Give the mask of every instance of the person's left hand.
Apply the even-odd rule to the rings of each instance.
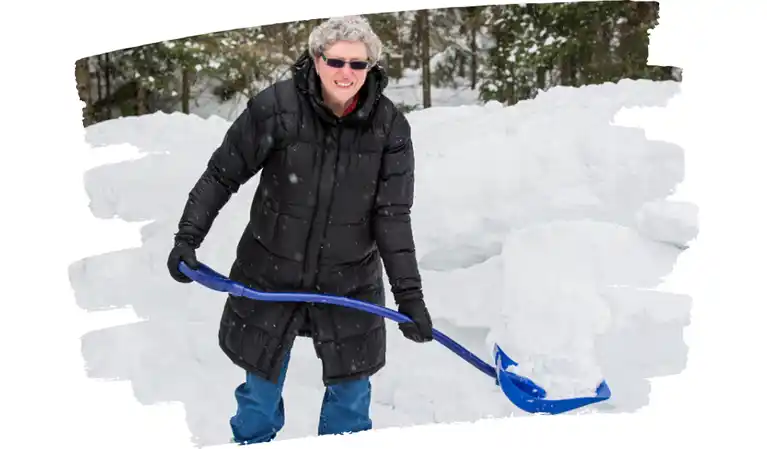
[[[412,320],[412,322],[399,323],[400,332],[408,339],[419,343],[428,342],[433,340],[432,327],[432,321],[427,307],[421,298],[416,300],[410,300],[402,302],[398,307],[398,311]]]

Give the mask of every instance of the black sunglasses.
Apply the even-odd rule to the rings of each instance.
[[[327,65],[333,68],[342,68],[348,63],[351,69],[358,71],[367,69],[371,64],[367,61],[361,61],[357,60],[353,61],[346,61],[342,59],[336,58],[327,58],[324,54],[320,55]]]

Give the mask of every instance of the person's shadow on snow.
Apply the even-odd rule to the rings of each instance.
[[[203,170],[211,153],[219,144],[230,123],[223,120],[157,114],[151,117],[128,118],[102,123],[87,129],[86,140],[93,146],[131,144],[147,155],[138,160],[97,167],[87,172],[84,180],[93,214],[99,218],[118,218],[128,221],[151,221],[141,229],[143,246],[85,258],[70,267],[70,277],[79,307],[91,312],[131,306],[142,322],[90,332],[81,341],[88,376],[96,378],[130,380],[137,399],[146,405],[178,400],[184,405],[190,430],[197,445],[225,444],[229,438],[228,418],[234,411],[233,388],[244,379],[242,371],[229,362],[218,347],[217,334],[224,297],[196,284],[179,284],[171,279],[165,266],[175,230],[188,193]],[[445,361],[457,377],[450,382],[462,385],[458,393],[492,398],[478,405],[453,404],[449,398],[434,398],[431,406],[440,409],[439,401],[446,401],[444,419],[476,420],[489,415],[506,416],[517,412],[495,385],[480,373],[465,378],[460,370],[474,371],[437,344],[421,347],[404,342],[390,322],[390,352],[407,348],[407,355],[393,356],[389,367],[380,376],[378,395],[391,396],[390,402],[381,398],[373,407],[398,409],[389,421],[407,426],[408,414],[395,403],[395,384],[404,390],[427,384],[440,375],[440,367],[421,366],[413,373],[412,366],[421,353]],[[664,322],[634,320],[634,330],[603,336],[604,348],[616,348],[608,340],[630,337],[646,348],[646,338],[652,338],[663,351],[670,351],[671,364],[659,352],[644,355],[644,362],[628,349],[618,353],[601,353],[608,382],[616,393],[647,384],[646,377],[676,374],[684,368],[686,352],[682,336],[684,320]],[[198,253],[198,259],[226,274],[233,259],[234,250],[246,221],[246,216],[257,181],[257,176],[234,196],[221,213]],[[288,375],[287,400],[298,405],[300,395],[321,390],[320,371],[310,346],[303,341],[296,349],[307,356],[294,357]],[[485,329],[463,330],[454,323],[440,321],[439,298],[433,298],[435,325],[473,350],[481,350]],[[297,424],[290,408],[287,428],[295,429],[291,435],[312,435],[320,402],[319,395],[311,410],[300,410],[306,420]],[[647,397],[617,398],[613,410],[630,411],[647,403]],[[662,106],[677,91],[671,89],[667,97],[650,99],[643,105]],[[608,116],[602,125],[592,122],[595,132],[621,132],[610,128]],[[414,424],[425,423],[413,410]],[[642,364],[638,369],[628,369],[623,364]],[[404,375],[418,380],[399,381]],[[669,189],[682,179],[670,180]],[[203,130],[188,131],[193,124]],[[420,259],[435,258],[426,253]],[[482,263],[482,257],[469,264]],[[488,360],[488,353],[477,354]],[[397,372],[401,367],[410,373]]]

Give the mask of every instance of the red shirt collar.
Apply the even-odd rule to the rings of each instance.
[[[358,103],[358,95],[360,94],[356,94],[353,98],[351,102],[348,107],[344,110],[343,115],[345,116],[353,112],[356,107]]]

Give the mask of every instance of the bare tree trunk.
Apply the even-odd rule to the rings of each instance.
[[[545,90],[546,88],[546,80],[547,68],[543,66],[539,66],[537,67],[536,80],[536,84],[537,88],[541,90]]]
[[[571,71],[570,78],[572,81],[572,87],[579,87],[581,84],[579,80],[581,76],[581,72],[579,69],[579,62],[578,57],[575,53],[569,56],[570,61],[569,63],[569,67]]]
[[[147,100],[147,91],[145,87],[139,85],[137,89],[136,100],[136,115],[141,115],[146,114],[148,109]]]
[[[567,86],[578,87],[578,80],[577,63],[578,65],[577,55],[571,54],[566,54],[561,56],[560,61],[560,66],[561,78],[560,85]]]
[[[104,98],[108,98],[112,94],[111,83],[111,78],[112,68],[109,53],[104,54],[105,60],[105,87]],[[112,119],[112,111],[111,106],[108,106],[105,112],[105,119]]]
[[[568,66],[568,59],[566,55],[559,55],[559,85],[566,86],[572,84],[569,78],[570,70]]]
[[[83,109],[83,126],[90,126],[93,122],[93,102],[91,88],[90,68],[89,66],[90,58],[86,57],[76,61],[75,68],[76,85],[77,87],[79,98],[85,103],[85,107]]]
[[[97,83],[97,101],[101,101],[104,97],[103,92],[103,84],[104,56],[99,54],[98,59],[98,70],[96,71]]]
[[[423,109],[431,108],[431,98],[430,91],[431,83],[430,60],[430,38],[429,15],[428,10],[419,10],[417,13],[417,25],[420,41],[420,50],[422,74],[422,83]]]
[[[181,100],[182,112],[189,115],[190,107],[190,87],[189,70],[185,65],[182,69],[182,73],[181,88],[182,89],[181,96]]]
[[[478,81],[478,55],[477,36],[479,27],[481,24],[481,7],[467,7],[467,16],[470,52],[470,73],[471,89],[475,91]]]

